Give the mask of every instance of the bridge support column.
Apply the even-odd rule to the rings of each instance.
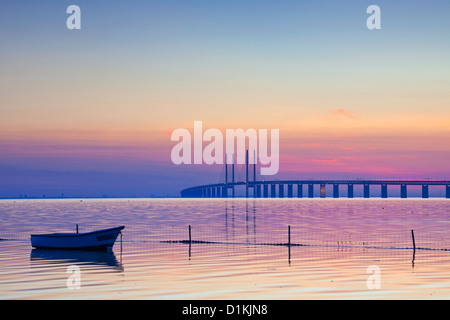
[[[383,198],[387,198],[388,196],[387,188],[387,184],[382,184],[381,187],[381,197]]]
[[[256,192],[256,196],[257,198],[261,198],[261,186],[262,188],[261,184],[255,184]]]
[[[428,185],[422,185],[422,198],[428,198],[429,196],[429,190]]]
[[[245,160],[246,170],[246,181],[245,179],[246,185],[246,198],[250,197],[249,196],[249,169],[248,171],[249,157],[248,150],[246,150],[246,156]]]
[[[364,184],[364,198],[370,198],[370,185],[368,184]]]
[[[276,193],[275,184],[271,184],[271,198],[276,198]]]
[[[333,198],[339,198],[339,186],[338,184],[334,184],[333,187]]]
[[[348,198],[353,198],[354,196],[354,188],[353,184],[348,184]]]
[[[314,184],[309,184],[308,187],[308,197],[310,198],[314,198]]]
[[[297,196],[298,198],[302,198],[303,196],[303,185],[301,184],[297,184]]]
[[[291,198],[293,197],[293,186],[292,184],[288,184],[288,197]]]
[[[214,198],[216,197],[216,187],[212,187],[212,192],[211,197]]]
[[[447,185],[446,188],[446,198],[450,198],[450,185]]]
[[[326,186],[325,184],[321,184],[320,187],[320,196],[321,198],[325,198],[326,196]]]
[[[279,198],[284,198],[284,185],[285,184],[281,183],[279,185]]]
[[[264,198],[268,198],[269,194],[268,189],[269,185],[265,183],[263,186],[263,196]]]
[[[211,187],[209,187],[205,190],[208,190],[206,192],[206,196],[207,198],[211,198],[212,194],[212,192]]]
[[[227,185],[226,185],[222,187],[222,198],[227,198],[228,196],[228,189]]]
[[[407,185],[403,184],[401,186],[401,198],[407,198]]]

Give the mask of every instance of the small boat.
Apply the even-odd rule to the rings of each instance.
[[[63,233],[41,234],[31,234],[31,244],[33,248],[50,249],[61,249],[84,250],[94,250],[101,251],[110,250],[114,244],[118,236],[124,228],[124,226],[107,229],[84,233]]]

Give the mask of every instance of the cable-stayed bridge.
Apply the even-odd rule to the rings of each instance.
[[[253,176],[251,180],[249,177],[249,168],[248,153],[247,151],[245,164],[246,170],[245,181],[235,181],[235,164],[225,164],[225,181],[220,183],[196,186],[185,189],[181,191],[181,197],[202,198],[221,198],[236,197],[236,187],[245,187],[245,197],[264,198],[301,198],[305,197],[310,198],[314,198],[317,194],[316,189],[319,188],[319,194],[321,198],[327,197],[327,186],[332,186],[331,197],[338,198],[342,196],[342,188],[346,193],[346,197],[351,198],[355,197],[354,186],[363,186],[363,198],[371,198],[371,187],[377,187],[381,188],[381,198],[389,198],[388,187],[392,186],[396,186],[400,188],[400,198],[408,198],[408,186],[421,186],[421,198],[429,198],[429,186],[442,186],[445,190],[445,198],[450,199],[450,181],[440,180],[367,180],[363,179],[333,180],[328,179],[316,180],[309,179],[303,180],[277,180],[269,181],[256,179],[256,164],[253,164]]]

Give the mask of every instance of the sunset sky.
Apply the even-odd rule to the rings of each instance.
[[[18,1],[4,0],[0,5],[0,197],[45,196],[152,196],[178,195],[181,189],[199,184],[216,183],[223,179],[223,167],[217,166],[171,164],[170,152],[175,143],[170,140],[171,132],[179,127],[193,131],[193,122],[201,119],[204,128],[280,129],[280,171],[270,179],[295,178],[414,178],[450,179],[450,4],[449,0],[413,1],[324,1],[209,0],[105,1]],[[81,9],[81,30],[68,30],[66,7],[76,3]],[[366,8],[373,3],[381,8],[381,30],[368,30]]]

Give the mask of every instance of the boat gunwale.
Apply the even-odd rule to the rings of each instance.
[[[116,227],[107,229],[99,230],[83,233],[61,233],[41,234],[31,234],[31,237],[79,237],[92,235],[97,233],[101,233],[119,230],[123,230],[126,226],[119,226],[121,227]]]

